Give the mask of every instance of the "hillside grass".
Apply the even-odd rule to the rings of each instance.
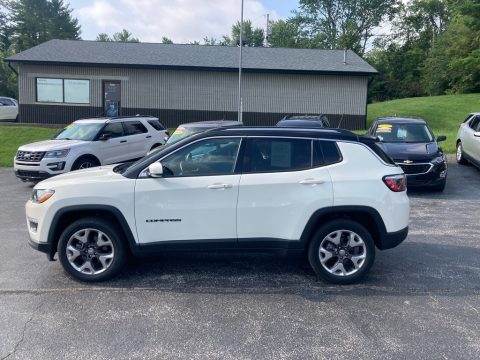
[[[26,126],[20,126],[0,125],[0,167],[13,167],[13,159],[19,146],[29,143],[42,140],[49,139],[57,133],[59,129],[53,128],[34,127]]]
[[[446,153],[454,153],[456,145],[456,137],[458,129],[460,125],[469,113],[474,112],[480,112],[480,94],[467,94],[463,95],[451,95],[413,98],[409,98],[378,103],[368,104],[367,126],[369,127],[376,118],[384,116],[392,116],[394,115],[420,117],[426,120],[434,132],[436,136],[443,135],[447,135],[447,140],[439,144]]]

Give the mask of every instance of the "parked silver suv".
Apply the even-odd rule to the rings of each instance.
[[[158,118],[146,116],[135,116],[131,117],[118,117],[85,119],[76,121],[66,127],[50,140],[41,141],[21,146],[18,150],[14,159],[14,165],[15,175],[23,181],[36,181],[73,170],[83,169],[96,166],[123,162],[140,158],[144,156],[152,149],[164,144],[167,131],[159,121]]]
[[[456,159],[459,164],[465,164],[469,162],[480,168],[480,113],[470,113],[460,126],[457,136],[456,149]]]

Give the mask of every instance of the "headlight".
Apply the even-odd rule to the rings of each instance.
[[[46,152],[45,156],[43,157],[48,158],[61,158],[66,157],[69,152],[70,149],[61,149],[63,150],[58,150],[50,151]]]
[[[442,156],[437,157],[432,160],[431,159],[431,163],[435,165],[439,165],[445,162],[445,158],[442,154]]]
[[[32,202],[37,203],[42,203],[48,200],[55,192],[54,190],[48,189],[34,189],[32,193],[31,200]]]

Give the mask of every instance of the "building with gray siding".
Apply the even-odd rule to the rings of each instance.
[[[183,122],[222,119],[237,119],[238,100],[238,48],[218,46],[179,45],[58,40],[53,40],[5,59],[18,71],[19,99],[19,121],[30,123],[68,123],[80,118],[109,115],[133,115],[138,114],[158,116],[165,126],[174,127]],[[350,129],[365,129],[368,77],[377,73],[375,69],[351,51],[334,50],[260,48],[244,48],[242,98],[244,123],[248,125],[272,125],[288,114],[322,113],[327,115],[332,125]]]

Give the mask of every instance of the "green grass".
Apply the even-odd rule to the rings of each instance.
[[[367,125],[370,126],[373,120],[382,116],[391,116],[396,115],[420,117],[426,120],[436,135],[447,135],[447,141],[440,143],[443,149],[447,153],[454,153],[456,137],[459,126],[470,112],[476,112],[480,111],[480,94],[467,94],[463,95],[453,95],[413,98],[409,98],[378,103],[368,104],[368,112]]]
[[[0,125],[0,167],[13,167],[13,159],[19,146],[22,145],[33,142],[51,138],[59,130],[57,129],[36,127]]]

